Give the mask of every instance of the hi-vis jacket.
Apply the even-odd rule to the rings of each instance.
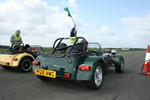
[[[21,44],[22,43],[22,39],[21,36],[18,36],[15,34],[11,36],[11,41],[10,39],[11,44]]]

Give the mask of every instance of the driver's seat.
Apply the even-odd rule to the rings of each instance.
[[[27,44],[25,46],[15,45],[11,46],[9,49],[9,51],[15,53],[19,52],[23,52],[27,51],[27,49],[31,46]]]
[[[82,53],[84,49],[84,44],[83,43],[79,43],[74,45],[74,46],[70,46],[67,50],[68,53],[70,52],[70,53]],[[72,50],[71,49],[72,49]],[[70,50],[71,50],[71,51]]]
[[[65,51],[66,51],[68,47],[67,48],[67,44],[63,43],[60,43],[56,49],[56,50]]]
[[[18,45],[12,45],[8,50],[8,52],[12,52],[15,53],[19,51],[20,51],[20,46]]]

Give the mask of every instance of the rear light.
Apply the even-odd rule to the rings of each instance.
[[[79,70],[88,71],[91,69],[90,66],[79,66],[78,68]]]
[[[12,58],[13,61],[17,61],[19,59],[17,58]]]
[[[69,73],[65,73],[64,76],[66,78],[70,78],[71,76],[71,74]]]
[[[33,65],[40,65],[40,62],[33,61],[32,64]]]
[[[38,48],[31,48],[32,53],[33,52],[37,52],[38,50]]]
[[[8,65],[11,63],[7,62],[4,64]]]

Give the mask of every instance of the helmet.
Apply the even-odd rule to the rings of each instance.
[[[20,34],[20,30],[16,30],[15,34]]]
[[[117,52],[114,48],[112,51],[111,49],[111,53],[115,55]]]

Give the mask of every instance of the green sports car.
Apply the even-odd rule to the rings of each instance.
[[[105,72],[111,67],[114,67],[117,73],[122,73],[124,70],[124,59],[122,55],[118,54],[117,54],[115,50],[107,51],[103,52],[101,47],[99,43],[89,43],[82,37],[77,37],[74,43],[70,43],[70,39],[68,38],[57,38],[53,45],[53,49],[52,52],[48,53],[44,53],[40,55],[32,62],[33,66],[33,71],[35,74],[39,79],[44,81],[48,79],[60,78],[73,80],[78,81],[82,81],[86,82],[86,86],[93,89],[97,89],[101,87],[102,85],[103,80]]]

